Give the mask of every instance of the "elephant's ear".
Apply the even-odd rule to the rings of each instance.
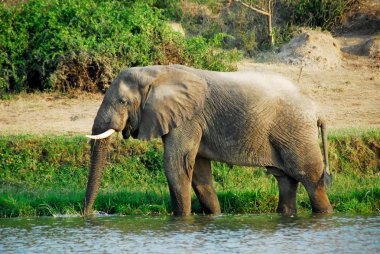
[[[168,133],[171,129],[179,126],[186,120],[191,119],[194,114],[203,107],[207,91],[207,85],[205,81],[196,75],[185,71],[172,68],[162,75],[158,76],[146,89],[146,99],[142,106],[141,123],[140,121],[138,138],[144,140],[149,140],[153,138],[162,136]]]

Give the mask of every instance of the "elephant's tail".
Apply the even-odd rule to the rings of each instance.
[[[322,178],[325,186],[330,186],[333,178],[331,173],[329,169],[329,164],[327,148],[327,132],[326,123],[324,119],[319,118],[317,122],[318,127],[322,128],[321,129],[322,142],[323,150],[324,164],[324,168]]]

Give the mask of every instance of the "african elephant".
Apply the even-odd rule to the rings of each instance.
[[[320,117],[316,106],[309,98],[301,94],[291,82],[284,78],[275,74],[254,72],[235,72],[227,73],[201,70],[178,65],[160,66],[138,67],[123,70],[107,90],[92,127],[91,156],[91,163],[87,188],[84,215],[90,214],[99,188],[103,173],[109,136],[115,132],[122,132],[123,138],[133,137],[143,140],[161,137],[164,145],[164,167],[169,187],[174,215],[189,215],[191,211],[191,187],[193,188],[205,213],[217,214],[221,212],[212,177],[211,160],[246,166],[262,166],[277,179],[279,188],[279,199],[277,212],[291,214],[296,212],[296,193],[299,181],[304,185],[308,193],[313,212],[330,213],[332,209],[326,191],[324,182],[330,178],[326,145],[326,124]],[[319,128],[321,128],[324,158],[323,162],[318,140]]]

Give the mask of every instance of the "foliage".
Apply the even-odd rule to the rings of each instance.
[[[191,34],[209,38],[216,33],[225,33],[233,35],[233,37],[225,38],[225,48],[237,48],[245,51],[248,55],[252,55],[253,51],[259,47],[263,47],[267,39],[263,37],[265,33],[267,37],[266,22],[260,15],[255,15],[252,10],[244,7],[237,3],[230,5],[221,4],[216,1],[192,1],[197,3],[182,6],[183,15],[181,19],[181,22],[187,31]]]
[[[358,1],[356,0],[285,0],[289,5],[289,7],[293,10],[293,14],[291,18],[293,23],[301,26],[320,27],[324,30],[331,30],[342,18],[344,14],[348,11],[350,7]]]
[[[180,6],[182,14],[181,22],[190,34],[200,35],[207,38],[216,33],[224,32],[232,35],[235,40],[226,40],[226,48],[237,48],[244,51],[247,55],[251,56],[257,51],[269,48],[267,37],[267,20],[263,15],[249,9],[234,1],[227,1],[223,2],[211,0],[190,0]],[[298,27],[320,27],[324,30],[333,30],[334,26],[338,24],[341,19],[358,0],[275,0],[273,4],[272,12],[273,32],[275,43],[275,47],[279,47],[290,40]],[[260,0],[254,1],[244,1],[262,9],[267,9],[267,5],[268,1]]]
[[[206,69],[227,71],[236,70],[235,62],[242,58],[241,53],[236,48],[251,56],[259,49],[268,49],[265,18],[237,3],[228,4],[213,0],[195,0],[183,2],[178,0],[150,1],[114,0],[101,1],[93,0],[32,0],[28,1],[12,1],[8,4],[0,4],[0,95],[10,91],[17,92],[21,91],[46,90],[70,91],[77,88],[88,91],[105,90],[122,67],[141,66],[155,64],[182,64]],[[331,30],[347,11],[357,0],[281,0],[274,1],[273,14],[275,46],[279,46],[290,39],[297,26],[311,26]],[[184,26],[190,36],[186,37],[172,31],[165,22],[170,19],[179,20]]]
[[[110,82],[122,67],[141,66],[164,63],[177,63],[215,70],[235,70],[234,62],[239,58],[239,53],[235,51],[224,51],[215,49],[225,36],[216,35],[212,38],[186,38],[172,31],[166,24],[168,12],[161,8],[172,6],[168,9],[174,12],[177,2],[172,0],[160,1],[135,1],[59,0],[31,0],[26,2],[13,5],[0,5],[0,91],[45,90],[57,90],[66,91],[74,88],[78,88],[89,91],[104,90]]]
[[[369,172],[375,174],[380,173],[380,133],[375,130],[369,130],[365,133],[358,135],[361,131],[353,130],[346,131],[334,132],[329,136],[330,140],[329,151],[329,157],[332,158],[330,165],[335,171],[340,173],[351,172],[359,175],[368,173]]]
[[[89,158],[89,146],[84,137],[54,136],[2,136],[0,142],[0,217],[48,215],[80,213],[83,209],[82,202],[87,181]],[[132,214],[171,214],[169,193],[162,165],[163,144],[157,140],[148,143],[135,140],[122,140],[116,139],[110,144],[108,159],[99,195],[95,203],[95,209],[109,213]],[[329,149],[330,167],[334,175],[334,181],[328,193],[335,211],[346,212],[380,212],[380,160],[379,156],[380,146],[380,132],[376,130],[332,133],[329,137]],[[230,166],[223,163],[212,162],[214,182],[223,213],[262,213],[275,212],[278,196],[277,181],[262,168]],[[310,203],[305,190],[301,185],[297,196],[299,211],[310,211]],[[193,211],[199,213],[201,209],[199,202],[193,194],[192,201]]]
[[[169,18],[172,19],[178,19],[182,14],[179,7],[180,1],[176,0],[147,0],[149,1],[144,1],[150,4],[152,6],[162,10],[164,16]]]

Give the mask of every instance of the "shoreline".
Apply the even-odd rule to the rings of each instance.
[[[0,164],[2,168],[0,175],[0,217],[54,216],[58,214],[80,214],[82,210],[82,201],[87,182],[89,159],[89,146],[83,136],[51,135],[44,136],[30,135],[18,135],[4,136],[0,135]],[[99,195],[95,203],[94,209],[108,214],[171,215],[169,192],[162,167],[162,145],[159,139],[148,143],[136,140],[119,140],[116,136],[111,143],[109,156]],[[335,212],[358,213],[380,213],[380,174],[379,169],[380,129],[360,130],[352,129],[348,131],[332,131],[328,138],[329,148],[330,168],[334,175],[334,180],[327,192]],[[235,166],[231,168],[223,163],[213,162],[213,172],[214,182],[223,214],[242,214],[275,213],[278,197],[277,184],[273,176],[265,174],[265,169]],[[297,196],[297,206],[300,213],[311,212],[309,200],[304,188],[301,184]],[[200,205],[193,193],[192,202],[192,212],[201,213]]]

